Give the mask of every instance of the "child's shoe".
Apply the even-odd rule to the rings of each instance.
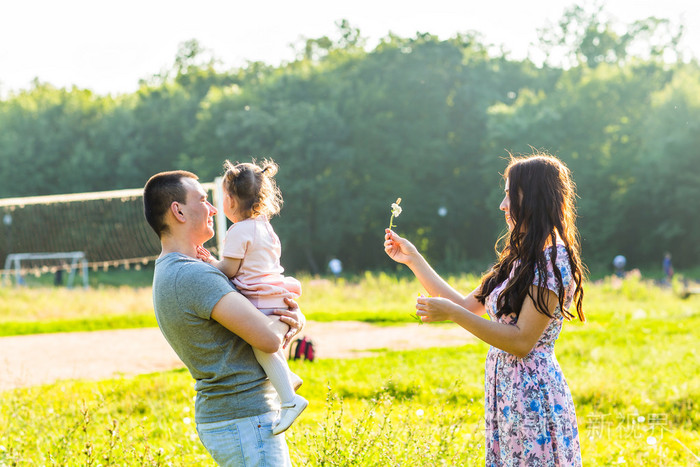
[[[296,395],[291,403],[282,405],[281,410],[280,421],[273,429],[272,433],[275,435],[279,434],[287,430],[295,420],[308,405],[308,401],[300,395]]]

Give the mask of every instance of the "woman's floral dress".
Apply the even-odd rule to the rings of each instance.
[[[524,358],[520,358],[494,347],[490,348],[486,361],[485,384],[486,466],[578,466],[582,464],[576,416],[571,394],[554,353],[554,344],[560,333],[564,317],[558,306],[554,316],[531,352]],[[575,287],[571,272],[568,253],[563,245],[557,245],[556,263],[561,273],[565,294],[564,306],[568,308],[571,304]],[[485,305],[491,320],[513,325],[516,321],[514,316],[496,317],[498,295],[508,283],[507,279],[486,298]],[[548,266],[546,287],[557,293],[556,279],[553,273],[551,258],[552,246],[544,252]],[[538,279],[535,273],[535,286]]]

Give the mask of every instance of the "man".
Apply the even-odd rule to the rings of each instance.
[[[287,343],[303,326],[305,319],[294,301],[288,300],[290,309],[269,317],[261,313],[244,297],[233,288],[228,278],[215,268],[196,258],[196,248],[214,236],[213,220],[216,210],[207,200],[207,195],[194,174],[183,171],[156,173],[144,187],[144,207],[146,219],[160,238],[162,251],[156,262],[153,284],[154,310],[161,331],[196,381],[195,419],[199,438],[217,463],[224,466],[243,465],[291,466],[288,449],[283,435],[272,436],[272,429],[277,421],[279,407],[275,391],[254,356],[251,345],[271,354]]]

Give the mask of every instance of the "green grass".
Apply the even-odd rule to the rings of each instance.
[[[700,384],[698,346],[700,339],[700,295],[683,300],[668,291],[632,277],[620,284],[610,279],[588,286],[586,298],[587,324],[566,323],[556,347],[557,354],[574,396],[585,465],[683,466],[700,464]],[[312,404],[289,432],[288,439],[294,464],[378,466],[391,465],[483,465],[483,368],[488,345],[475,343],[460,347],[396,352],[378,350],[373,358],[291,363],[291,367],[306,380],[301,391]],[[2,393],[0,408],[0,465],[213,465],[196,437],[193,422],[193,381],[186,371],[171,372],[97,382],[65,382]],[[413,282],[375,275],[364,278],[366,286],[348,287],[324,283],[309,284],[307,288],[326,287],[325,301],[340,316],[352,310],[346,303],[354,298],[365,304],[373,296],[402,314],[403,293],[411,303],[417,291]],[[379,313],[382,304],[375,304],[371,313]],[[313,302],[305,304],[313,315]],[[460,278],[468,286],[471,278]]]
[[[151,287],[107,286],[103,285],[86,289],[45,286],[32,287],[0,287],[0,336],[57,332],[69,332],[148,327],[157,326],[153,312]],[[308,319],[318,321],[352,320],[387,324],[412,322],[411,311],[415,304],[415,298],[422,289],[415,279],[395,278],[382,273],[376,274],[368,273],[351,281],[346,279],[332,280],[302,276],[303,294],[299,301],[301,308]],[[453,279],[454,285],[463,290],[475,287],[479,280],[474,276],[461,276]]]
[[[148,327],[156,327],[150,285],[138,286],[97,285],[88,289],[56,287],[41,284],[45,277],[39,277],[33,287],[0,287],[0,336],[57,332],[69,332]],[[298,302],[307,318],[314,321],[354,320],[387,325],[413,322],[412,313],[417,295],[422,292],[422,286],[412,277],[369,272],[359,277],[332,279],[302,276],[303,294]],[[90,276],[91,280],[115,284],[130,280],[139,284],[149,284],[152,271],[151,270],[99,272]],[[449,282],[460,291],[470,291],[478,285],[480,279],[472,274],[448,277]],[[600,287],[605,281],[599,281],[587,285],[587,295],[605,306],[610,287]],[[640,282],[639,290],[649,287],[660,290],[651,283],[632,278],[625,283]]]
[[[13,288],[0,287],[0,336],[57,332],[69,332],[157,326],[153,312],[151,291],[150,287],[135,288],[123,286],[119,287],[103,287],[84,290],[80,288],[71,289],[50,287],[32,288]]]

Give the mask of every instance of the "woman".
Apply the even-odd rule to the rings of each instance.
[[[580,249],[575,221],[575,192],[568,168],[556,158],[545,154],[538,154],[524,158],[512,158],[505,172],[505,196],[500,205],[509,231],[505,236],[507,240],[496,263],[484,276],[478,288],[465,297],[441,279],[410,242],[387,229],[384,246],[387,254],[396,261],[407,265],[432,297],[419,297],[416,304],[417,314],[423,322],[453,321],[491,346],[487,356],[485,384],[486,466],[536,465],[541,466],[567,466],[582,465],[575,411],[570,391],[554,354],[554,345],[564,321],[574,317],[568,307],[574,302],[578,319],[585,321],[582,308],[584,267],[580,259]],[[487,312],[490,320],[482,317]]]

